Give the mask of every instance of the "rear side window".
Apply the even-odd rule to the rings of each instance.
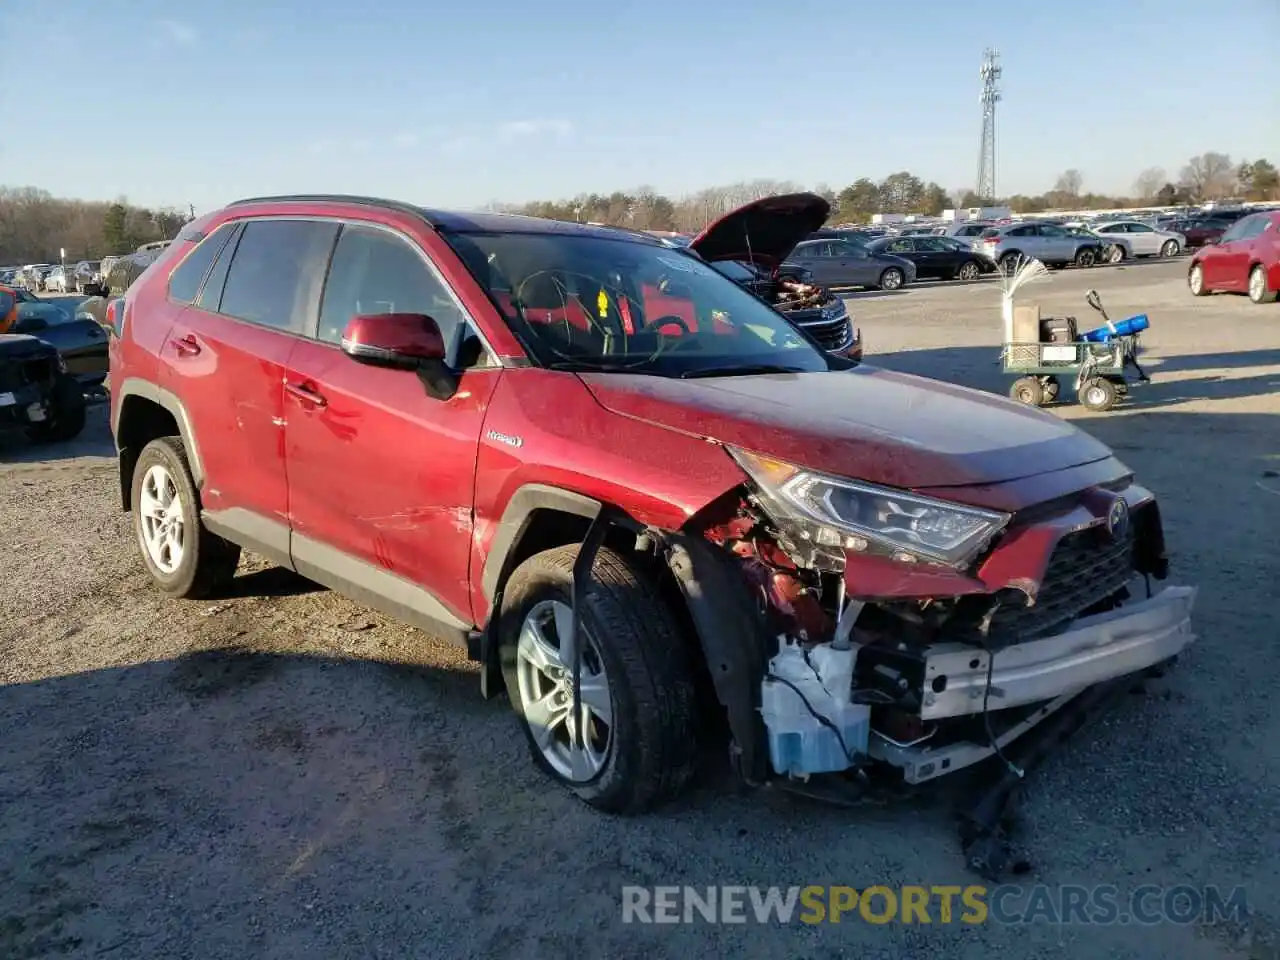
[[[318,221],[292,220],[248,221],[241,235],[224,284],[218,312],[239,319],[286,332],[303,333],[307,325],[308,313],[315,298],[318,279],[322,274],[337,232],[337,224]]]
[[[200,290],[201,285],[215,259],[234,229],[234,224],[224,224],[197,244],[186,256],[172,273],[169,280],[168,293],[170,299],[181,303],[190,304],[194,302]]]
[[[236,249],[243,223],[227,224],[231,231],[228,240],[223,246],[200,291],[195,306],[214,313],[218,310],[227,274]]]

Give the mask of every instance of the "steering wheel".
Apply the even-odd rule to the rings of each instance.
[[[655,348],[646,358],[644,363],[652,363],[668,352],[679,350],[684,345],[694,341],[693,331],[684,319],[676,315],[665,315],[645,325],[645,329],[655,331],[666,326],[676,326],[681,332],[680,338],[659,337]]]

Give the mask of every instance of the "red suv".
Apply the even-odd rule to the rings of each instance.
[[[1219,291],[1246,292],[1254,303],[1274,302],[1280,289],[1280,210],[1249,215],[1238,220],[1218,238],[1196,252],[1189,267],[1188,284],[1193,295],[1200,296]]]
[[[111,308],[112,410],[124,509],[131,509],[142,560],[158,587],[173,597],[207,597],[227,585],[245,548],[428,631],[457,638],[480,663],[484,695],[506,690],[538,763],[589,803],[613,811],[639,811],[676,792],[690,779],[698,746],[726,727],[731,757],[747,781],[864,769],[921,782],[988,757],[1082,693],[1170,659],[1191,641],[1192,588],[1149,589],[1168,570],[1157,502],[1103,444],[1046,413],[994,396],[832,357],[804,331],[694,255],[615,229],[495,214],[459,214],[352,197],[281,197],[237,202],[192,224]]]

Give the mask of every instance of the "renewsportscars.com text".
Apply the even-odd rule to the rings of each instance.
[[[849,886],[739,886],[695,887],[687,886],[623,887],[622,892],[623,923],[662,924],[716,923],[815,924],[848,922],[950,925],[1014,924],[1208,924],[1243,921],[1248,914],[1244,888],[1142,885],[1123,892],[1117,885],[1092,886],[944,885],[869,886],[861,889]]]

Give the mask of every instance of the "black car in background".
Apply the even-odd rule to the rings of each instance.
[[[867,245],[867,251],[878,256],[887,255],[905,258],[915,264],[917,277],[947,280],[956,279],[970,281],[997,270],[994,261],[978,254],[958,241],[949,241],[946,237],[916,235],[884,238]]]

